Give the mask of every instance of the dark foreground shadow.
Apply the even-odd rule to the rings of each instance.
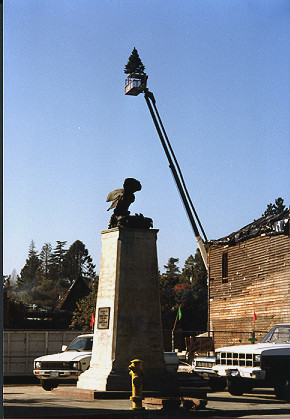
[[[225,402],[230,404],[237,403],[242,403],[247,404],[249,403],[254,404],[261,405],[290,404],[285,401],[277,400],[274,396],[273,398],[269,397],[266,398],[262,396],[253,397],[249,396],[234,396],[230,397],[222,396],[214,396],[208,395],[207,399],[208,401],[212,401]]]
[[[127,419],[125,418],[147,419],[159,417],[180,419],[185,418],[196,418],[194,419],[209,417],[213,419],[219,419],[231,417],[238,418],[243,418],[243,416],[252,416],[255,418],[260,415],[269,415],[269,417],[274,417],[277,415],[290,415],[290,408],[268,409],[261,409],[229,410],[207,409],[200,411],[188,411],[180,409],[174,411],[148,410],[137,412],[126,410],[94,409],[89,409],[61,407],[37,407],[33,406],[29,407],[25,406],[4,406],[4,417],[14,419],[53,419],[66,419],[70,418],[75,419],[93,419],[102,418],[107,419],[114,418]]]

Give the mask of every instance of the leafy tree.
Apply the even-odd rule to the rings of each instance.
[[[175,288],[175,314],[177,311],[178,307],[180,307],[182,313],[182,317],[179,321],[179,326],[183,328],[183,330],[190,330],[199,331],[206,330],[206,318],[207,320],[206,301],[202,301],[202,296],[200,290],[195,285],[191,284],[186,284],[186,286],[181,288]]]
[[[160,277],[159,284],[161,309],[162,325],[164,329],[172,329],[174,323],[175,315],[175,308],[176,304],[175,297],[174,286],[179,282],[180,272],[179,268],[177,264],[180,259],[171,257],[168,261],[168,265],[164,265],[165,271]]]
[[[267,205],[267,209],[266,210],[262,215],[262,216],[277,215],[284,211],[286,207],[285,207],[284,203],[284,199],[283,199],[280,197],[275,200],[275,204],[270,203],[270,204]]]
[[[175,312],[179,306],[182,312],[182,317],[179,323],[184,330],[195,330],[197,331],[206,330],[207,322],[207,272],[202,259],[201,254],[199,249],[197,249],[194,258],[191,254],[186,260],[180,278],[180,283],[175,286]]]
[[[128,62],[125,67],[124,72],[126,74],[136,73],[143,74],[145,70],[145,67],[142,62],[139,56],[138,52],[135,47],[134,48],[128,60]]]
[[[3,286],[4,288],[9,287],[10,287],[11,281],[11,275],[3,275]]]
[[[32,295],[33,298],[31,302],[41,307],[54,307],[58,304],[59,299],[65,291],[59,284],[50,279],[42,278],[42,279],[38,286],[33,290]]]
[[[163,329],[167,329],[171,330],[173,326],[175,317],[174,309],[176,304],[175,303],[175,297],[174,288],[169,285],[164,279],[164,275],[161,275],[160,278],[159,288],[160,296],[161,313],[162,325]]]
[[[68,278],[71,284],[80,274],[90,285],[95,277],[95,266],[92,262],[92,259],[87,250],[83,242],[77,239],[70,247],[66,253],[64,259],[64,263],[65,277]]]
[[[69,328],[76,330],[81,330],[86,331],[90,329],[90,325],[92,317],[92,313],[95,316],[98,285],[98,278],[95,278],[92,286],[92,290],[88,296],[82,299],[77,302],[77,308],[74,312]]]
[[[183,315],[177,325],[185,330],[206,330],[207,320],[207,272],[204,266],[199,249],[197,249],[195,256],[190,255],[186,260],[181,274],[176,264],[179,260],[171,257],[165,266],[166,272],[160,276],[160,294],[161,306],[162,324],[164,329],[172,329],[173,327],[179,306]]]

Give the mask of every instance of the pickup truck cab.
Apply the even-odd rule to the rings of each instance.
[[[246,392],[250,392],[255,387],[273,387],[277,398],[290,401],[290,324],[278,324],[272,328],[264,338],[261,343],[246,345],[223,347],[216,349],[215,354],[215,361],[211,357],[212,367],[208,364],[207,371],[203,368],[199,357],[195,359],[193,369],[201,375],[208,374],[208,378],[214,382],[218,383],[222,386],[227,387],[229,392],[233,395],[241,395]]]
[[[71,344],[67,347],[63,345],[61,353],[43,356],[39,357],[34,360],[34,368],[33,372],[35,376],[39,378],[43,389],[50,392],[54,387],[55,389],[62,382],[69,380],[74,381],[79,377],[79,375],[89,368],[92,352],[93,338],[93,334],[84,334],[79,336],[73,340]],[[176,352],[164,352],[164,358],[167,371],[173,374],[177,372],[179,361],[178,356]]]

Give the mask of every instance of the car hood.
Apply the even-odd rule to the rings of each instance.
[[[35,359],[34,361],[67,361],[65,362],[72,361],[77,361],[87,356],[91,356],[92,352],[90,351],[80,351],[82,352],[76,351],[65,351],[60,353],[42,356]]]
[[[217,348],[215,352],[226,352],[247,353],[251,353],[260,354],[265,351],[275,351],[281,350],[285,352],[285,350],[289,351],[290,353],[290,344],[262,343],[257,343],[259,344],[245,345],[233,346]]]

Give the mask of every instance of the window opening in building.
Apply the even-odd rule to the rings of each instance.
[[[222,283],[227,283],[228,281],[228,253],[223,253],[222,256]]]

